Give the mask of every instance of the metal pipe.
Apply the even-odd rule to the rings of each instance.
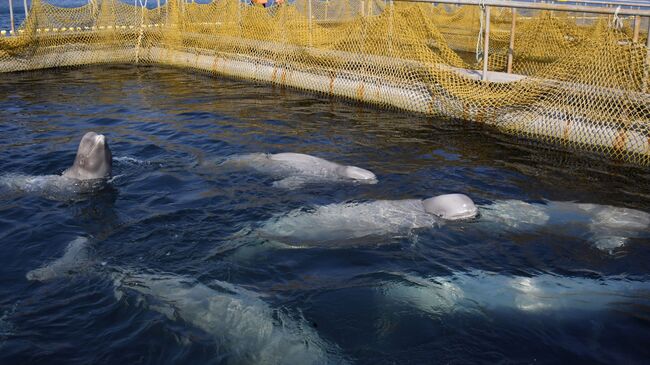
[[[646,60],[645,64],[643,82],[643,86],[642,91],[645,93],[649,92],[648,91],[648,86],[647,82],[650,77],[650,22],[649,20],[647,37],[646,44]]]
[[[27,0],[23,0],[24,10],[25,16],[25,20],[27,19],[28,15],[28,11]]]
[[[608,14],[612,15],[617,12],[616,8],[598,7],[583,6],[543,3],[533,3],[520,1],[498,0],[395,0],[393,1],[405,2],[428,3],[438,3],[460,5],[482,5],[498,7],[503,7],[523,9],[530,9],[575,12],[582,12],[598,14]],[[617,14],[620,16],[627,16],[636,15],[650,17],[650,10],[634,9],[620,9]]]
[[[308,0],[308,18],[309,42],[309,46],[311,47],[313,42],[312,25],[312,0]]]
[[[633,37],[633,41],[634,43],[638,42],[639,38],[641,18],[638,16],[634,16],[634,24]]]
[[[489,54],[489,47],[490,25],[490,7],[486,5],[485,10],[485,19],[484,44],[483,67],[482,81],[487,81],[488,62]]]
[[[609,1],[591,0],[585,1],[579,0],[581,1],[567,0],[555,0],[554,3],[572,3],[579,4],[577,3],[586,4],[606,5],[609,6],[617,6],[640,7],[646,7],[650,8],[650,3],[642,2],[634,2],[626,1],[628,2],[623,1],[619,2],[615,1]]]
[[[14,20],[13,7],[12,0],[8,0],[9,2],[10,19],[11,25],[11,33],[14,33],[15,31],[15,25]]]
[[[329,1],[331,0],[325,0],[325,17],[324,15],[326,22],[328,19],[328,15]]]
[[[512,73],[513,62],[514,50],[515,35],[516,21],[516,10],[517,9],[513,8],[511,10],[512,14],[510,34],[510,40],[508,52],[507,63],[507,73]]]

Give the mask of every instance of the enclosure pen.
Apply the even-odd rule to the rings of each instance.
[[[640,165],[650,165],[650,37],[650,6],[634,2],[610,4],[604,1],[545,3],[496,0],[327,0],[301,0],[264,9],[234,0],[218,0],[208,4],[173,1],[149,9],[146,3],[127,4],[116,0],[93,1],[79,8],[62,8],[37,0],[25,7],[26,20],[14,30],[12,0],[8,0],[12,25],[10,36],[0,37],[0,72],[8,72],[105,63],[170,65],[291,87],[407,111],[489,124],[504,132],[589,152]]]

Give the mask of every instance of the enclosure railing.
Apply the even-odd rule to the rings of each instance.
[[[516,34],[516,9],[550,10],[555,11],[589,13],[622,16],[626,15],[635,17],[633,42],[637,42],[639,38],[639,31],[641,23],[640,17],[646,17],[650,19],[650,9],[616,8],[597,6],[574,5],[550,3],[501,0],[392,0],[398,2],[406,2],[440,4],[465,5],[472,5],[479,6],[483,9],[482,14],[485,26],[482,36],[484,40],[483,69],[482,79],[486,81],[489,62],[490,26],[490,11],[491,7],[503,7],[513,9],[510,33],[510,44],[508,52],[507,70],[508,74],[512,72],[512,67],[514,48],[513,50]],[[647,42],[648,52],[646,62],[650,64],[650,20],[648,22],[648,33]],[[611,5],[615,3],[592,1],[581,1],[578,3],[587,3],[589,4],[600,3]],[[630,6],[631,2],[620,5]],[[646,6],[650,8],[650,4]]]

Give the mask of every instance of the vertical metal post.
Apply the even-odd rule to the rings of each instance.
[[[366,1],[362,0],[360,2],[359,12],[362,17],[364,17],[365,12],[364,10],[365,6],[365,2]]]
[[[239,35],[241,38],[242,34],[242,8],[246,3],[243,1],[245,0],[238,0],[237,16],[238,16],[237,22],[238,26]]]
[[[486,5],[485,10],[485,23],[484,46],[483,67],[482,80],[487,81],[488,62],[489,54],[489,45],[490,23],[490,7]]]
[[[639,38],[641,18],[637,15],[635,16],[634,17],[634,22],[633,41],[634,43],[638,42]]]
[[[508,52],[507,63],[507,73],[512,73],[513,62],[514,50],[515,35],[516,21],[516,10],[517,9],[513,8],[511,10],[512,14],[510,34],[510,40]]]
[[[9,0],[10,21],[11,23],[11,31],[12,33],[15,32],[15,27],[13,11],[13,7],[12,0]]]
[[[642,90],[644,93],[648,92],[648,86],[647,82],[649,77],[650,77],[650,16],[648,19],[648,30],[646,43],[646,47],[647,51],[646,54],[645,67],[643,81],[643,86]]]
[[[160,0],[156,0],[157,2],[157,11],[159,15],[161,11],[160,6],[161,8]]]
[[[313,38],[312,31],[312,16],[313,18],[312,11],[312,0],[308,0],[308,21],[309,41],[309,47],[312,47]]]
[[[23,0],[24,10],[25,16],[25,20],[27,19],[28,15],[28,11],[27,0]]]
[[[389,21],[389,55],[391,56],[393,55],[392,51],[393,47],[393,42],[394,30],[393,25],[394,8],[394,4],[393,0],[389,0],[389,16],[390,14]]]

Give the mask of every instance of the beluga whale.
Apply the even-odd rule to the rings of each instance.
[[[275,154],[259,153],[254,153],[229,157],[221,165],[244,166],[279,179],[273,183],[274,187],[289,189],[295,189],[311,183],[342,182],[348,182],[366,184],[377,184],[377,177],[373,172],[359,167],[343,165],[310,155],[298,153],[279,153]]]
[[[301,208],[273,217],[260,225],[256,231],[259,235],[272,241],[299,247],[322,246],[333,247],[337,245],[346,246],[377,241],[378,237],[386,238],[408,236],[413,230],[431,228],[455,221],[471,221],[466,228],[483,230],[488,234],[498,234],[505,231],[525,232],[551,230],[575,239],[584,239],[600,250],[610,251],[624,245],[629,239],[640,237],[650,238],[650,214],[639,210],[605,205],[565,202],[546,201],[541,203],[530,203],[518,200],[499,200],[483,205],[475,205],[471,198],[463,194],[446,194],[427,199],[387,200],[333,204],[311,208]]]
[[[81,139],[73,165],[63,172],[62,176],[80,180],[87,180],[109,178],[112,172],[112,154],[105,136],[94,132],[88,132]]]
[[[391,279],[377,287],[378,292],[388,300],[404,303],[437,317],[456,312],[481,313],[493,310],[504,310],[528,313],[553,313],[574,316],[578,313],[606,311],[650,304],[650,283],[638,277],[622,275],[604,276],[599,278],[563,276],[550,273],[534,274],[527,276],[511,275],[474,269],[464,272],[455,272],[450,275],[442,276],[423,277],[400,273],[391,273]]]
[[[191,277],[169,273],[154,272],[126,267],[112,266],[92,256],[92,239],[82,236],[70,241],[61,257],[41,267],[28,272],[26,276],[29,281],[45,282],[81,274],[96,275],[109,279],[113,283],[115,297],[119,301],[134,298],[137,304],[162,314],[172,321],[180,321],[204,332],[214,339],[215,343],[222,351],[220,363],[249,364],[344,364],[348,363],[337,347],[320,337],[314,328],[301,315],[294,315],[285,310],[275,309],[263,300],[263,296],[249,289],[220,280],[203,283]]]
[[[530,203],[519,200],[497,200],[490,204],[480,207],[481,218],[479,222],[485,224],[487,230],[531,231],[542,229],[551,229],[556,232],[590,241],[594,247],[603,251],[611,251],[625,245],[631,238],[650,238],[650,214],[646,212],[629,208],[588,203],[580,203],[564,201],[547,201]]]
[[[68,198],[75,194],[92,192],[101,189],[112,175],[112,154],[107,139],[104,135],[93,132],[88,132],[81,139],[73,164],[60,175],[41,175],[37,176],[17,174],[11,174],[0,176],[0,190],[5,190],[16,193],[36,194],[51,198]]]
[[[370,238],[405,236],[415,229],[429,228],[446,221],[456,221],[474,219],[478,213],[478,209],[471,198],[463,194],[446,194],[426,199],[385,200],[357,203],[332,204],[318,207],[309,210],[297,209],[286,214],[274,217],[262,224],[257,231],[263,237],[290,245],[309,246],[358,244]]]

